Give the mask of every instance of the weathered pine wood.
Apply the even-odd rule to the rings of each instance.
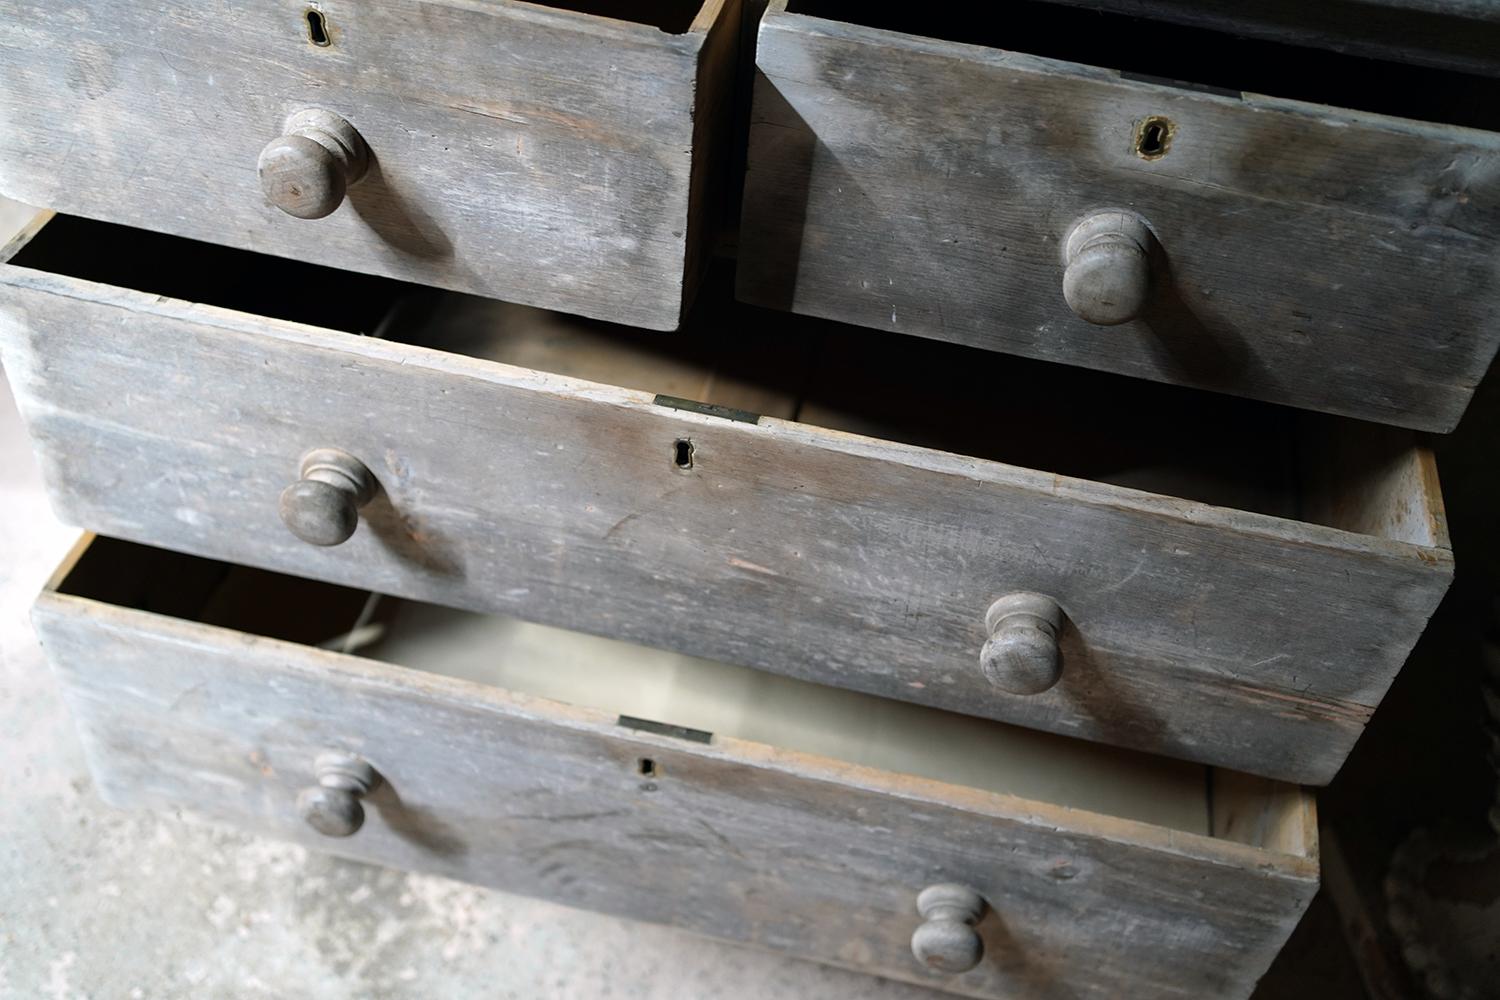
[[[441,875],[735,941],[976,997],[1246,997],[1317,890],[1318,864],[1303,844],[1288,853],[873,769],[722,736],[702,744],[619,726],[614,715],[55,592],[44,593],[33,615],[81,730],[100,793],[117,805],[191,809],[262,833],[370,862]],[[968,885],[985,897],[984,960],[972,972],[948,976],[924,972],[911,957],[919,891],[947,881]],[[367,761],[381,778],[361,799],[364,819],[357,834],[334,839],[315,834],[299,815],[298,797],[317,781],[318,758],[332,751]],[[642,776],[641,759],[653,761],[654,775]]]
[[[707,0],[689,31],[671,35],[653,26],[506,0],[404,0],[320,3],[333,44],[322,47],[309,43],[305,3],[288,0],[102,0],[83,9],[28,0],[0,0],[0,193],[27,203],[204,240],[660,329],[674,329],[709,249],[700,234],[710,192],[699,176],[728,136],[722,98],[734,71],[739,0]],[[314,221],[292,218],[268,202],[257,176],[257,158],[292,113],[308,107],[330,112],[350,122],[370,148],[370,168],[333,215]]]
[[[1259,777],[1215,769],[1210,774],[1212,835],[1285,853],[1307,852],[1308,857],[1318,856],[1319,831],[1313,799],[1305,790]]]
[[[740,248],[739,295],[750,302],[916,335],[1421,429],[1452,430],[1500,344],[1500,135],[1250,95],[1231,96],[1128,79],[1113,71],[788,13],[781,2],[762,20]],[[1141,318],[1118,326],[1096,326],[1074,315],[1063,296],[1064,239],[1082,217],[1107,209],[1128,209],[1146,219],[1163,249]],[[1150,159],[1136,153],[1137,131],[1153,116],[1167,121],[1165,153]]]
[[[436,603],[506,614],[1117,745],[1313,784],[1331,780],[1451,580],[1451,556],[1441,538],[1364,534],[1131,490],[767,417],[751,422],[659,404],[651,394],[193,304],[10,265],[3,269],[0,350],[55,505],[65,519],[112,535]],[[980,667],[988,609],[999,596],[1024,591],[1047,595],[1063,609],[1060,681],[1043,693],[1021,697],[995,689]],[[276,498],[298,477],[301,455],[320,447],[341,449],[368,466],[380,485],[351,540],[330,549],[305,544],[281,524]],[[1435,493],[1391,496],[1426,513],[1401,523],[1435,523]],[[1404,447],[1400,462],[1422,462],[1422,452]]]
[[[1307,486],[1303,515],[1321,523],[1337,523],[1354,531],[1413,541],[1428,540],[1445,548],[1450,544],[1433,453],[1424,449],[1419,461],[1411,461],[1402,444],[1403,432],[1395,429],[1366,427],[1352,437],[1337,417],[1310,424],[1298,456],[1302,480]]]

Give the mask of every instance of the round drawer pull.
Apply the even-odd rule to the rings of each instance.
[[[1056,684],[1062,674],[1058,637],[1063,615],[1057,603],[1045,595],[1019,591],[1002,597],[991,605],[986,614],[986,627],[989,635],[980,652],[980,664],[985,677],[996,687],[1013,694],[1028,695],[1044,692]]]
[[[352,536],[359,523],[359,510],[375,495],[375,479],[365,465],[348,453],[332,448],[319,448],[308,452],[302,457],[299,481],[288,486],[280,495],[279,508],[281,518],[290,531],[300,539],[313,545],[326,546],[338,545]]]
[[[914,957],[926,967],[944,972],[959,973],[971,970],[979,964],[984,954],[983,942],[975,926],[985,912],[986,902],[975,890],[963,885],[945,883],[927,887],[917,896],[917,910],[923,921],[912,934],[911,946]]]
[[[331,837],[350,837],[362,827],[365,815],[361,799],[380,783],[379,774],[367,763],[355,755],[339,752],[324,752],[314,760],[318,784],[301,790],[297,798],[298,813],[318,833]]]
[[[1065,242],[1064,298],[1073,312],[1089,323],[1108,326],[1126,323],[1138,317],[1146,304],[1150,283],[1151,253],[1155,240],[1144,219],[1132,212],[1117,209],[1103,211],[1086,217],[1073,228]]]
[[[332,214],[343,201],[348,187],[358,182],[365,174],[369,157],[365,143],[353,126],[337,115],[317,109],[305,109],[293,113],[284,124],[283,134],[266,145],[259,156],[258,171],[264,193],[269,202],[288,214],[302,219],[318,219]]]

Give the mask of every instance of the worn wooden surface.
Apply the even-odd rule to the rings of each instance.
[[[774,6],[762,23],[740,249],[740,296],[751,302],[907,333],[1422,429],[1451,430],[1500,345],[1500,271],[1495,264],[1500,226],[1500,135],[1250,95],[1233,96],[1124,78],[1112,71],[787,13]],[[1149,220],[1166,257],[1142,318],[1119,327],[1098,328],[1072,315],[1062,295],[1062,240],[1080,217],[1104,208],[1132,209]],[[1151,115],[1172,123],[1168,152],[1150,160],[1135,152],[1135,130]]]
[[[641,919],[979,997],[1246,997],[1305,908],[1317,885],[1317,864],[1304,843],[1286,853],[887,772],[724,737],[702,744],[620,727],[609,714],[54,592],[43,596],[33,615],[81,730],[100,791],[115,804],[190,809],[319,849]],[[986,944],[985,962],[962,977],[929,976],[909,953],[919,890],[949,880],[974,886],[991,905],[978,929]],[[373,764],[383,781],[364,798],[366,822],[353,838],[333,840],[311,833],[297,814],[296,796],[314,780],[314,760],[329,749],[355,754]],[[641,758],[656,762],[655,777],[640,774]]]
[[[1439,537],[1389,538],[1197,503],[765,417],[754,423],[659,404],[651,394],[370,338],[359,338],[8,265],[0,326],[5,365],[60,515],[108,534],[459,607],[494,611],[1071,735],[1308,783],[1325,783],[1337,769],[1450,581],[1452,558]],[[1061,681],[1045,693],[1021,698],[994,690],[978,666],[987,609],[999,595],[1024,590],[1049,595],[1064,609]],[[310,447],[340,447],[368,465],[381,486],[349,542],[324,550],[297,540],[278,519],[277,500]],[[1427,510],[1437,498],[1419,491],[1391,501]],[[691,445],[691,468],[677,466],[678,441]],[[1422,452],[1404,448],[1397,461],[1422,462]]]
[[[397,0],[375,4],[335,0],[320,3],[333,41],[327,48],[310,44],[302,1],[108,0],[77,8],[25,0],[0,1],[0,193],[27,203],[220,243],[660,329],[676,327],[686,291],[707,253],[704,239],[689,240],[709,194],[696,176],[709,149],[727,141],[722,105],[739,28],[738,0],[708,0],[690,31],[670,35],[653,26],[503,0]],[[309,106],[330,111],[350,121],[370,147],[371,168],[334,215],[314,222],[292,218],[268,203],[256,174],[257,157],[292,112]]]

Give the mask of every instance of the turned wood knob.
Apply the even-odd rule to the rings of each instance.
[[[1122,210],[1108,210],[1091,215],[1075,225],[1065,243],[1064,298],[1074,313],[1087,322],[1098,325],[1118,325],[1137,318],[1144,308],[1149,293],[1151,260],[1154,238],[1145,221],[1134,213]]]
[[[332,214],[344,200],[347,189],[363,177],[368,164],[367,147],[357,131],[341,117],[318,109],[305,109],[290,115],[283,128],[283,134],[266,145],[259,156],[258,171],[264,193],[269,202],[292,216],[305,219],[318,219]]]
[[[917,896],[917,910],[923,921],[914,931],[911,941],[912,953],[918,961],[928,968],[951,973],[967,972],[977,966],[983,957],[984,944],[975,926],[985,912],[986,902],[975,890],[962,885],[946,883],[927,887]]]
[[[1056,684],[1062,674],[1058,637],[1063,615],[1057,603],[1045,595],[1027,592],[1019,592],[1004,596],[992,604],[986,613],[986,627],[989,635],[980,652],[980,665],[985,676],[994,686],[1010,693],[1024,695],[1041,693]]]
[[[315,765],[317,784],[304,789],[297,796],[298,813],[311,827],[324,836],[335,837],[349,837],[361,829],[365,814],[361,799],[379,783],[379,775],[368,763],[353,755],[340,752],[325,752],[316,758]]]
[[[319,448],[308,452],[301,460],[300,479],[282,491],[279,502],[280,516],[290,531],[300,539],[313,545],[326,546],[338,545],[353,535],[359,523],[359,509],[370,500],[375,491],[375,480],[365,465],[348,453],[332,448]]]

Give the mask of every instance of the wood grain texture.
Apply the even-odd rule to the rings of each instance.
[[[1433,538],[1420,544],[1197,503],[765,417],[752,424],[655,404],[653,395],[396,343],[333,332],[7,266],[0,330],[5,366],[55,504],[64,519],[115,536],[457,607],[502,613],[1070,735],[1312,784],[1331,779],[1449,584],[1452,556]],[[1014,591],[1043,592],[1063,607],[1062,680],[1046,693],[1020,698],[995,691],[978,667],[987,607]],[[329,551],[297,541],[277,518],[277,500],[309,447],[340,447],[368,465],[381,486],[351,540]],[[674,465],[674,442],[691,441],[692,468]],[[1422,507],[1437,500],[1421,491],[1400,501]]]
[[[101,794],[117,805],[192,809],[261,833],[371,862],[436,874],[700,933],[977,997],[1247,997],[1317,888],[1316,860],[1007,796],[980,792],[726,738],[704,745],[619,727],[608,714],[53,592],[40,599],[33,616],[77,720]],[[919,890],[943,881],[962,881],[985,895],[991,910],[977,928],[987,944],[985,962],[962,976],[932,976],[917,967],[909,952]],[[310,832],[297,813],[297,794],[314,780],[314,760],[328,749],[356,755],[372,764],[383,780],[364,798],[365,824],[352,838],[331,840]],[[638,771],[642,756],[655,760],[659,773],[647,782]]]
[[[739,295],[747,301],[889,330],[1427,430],[1452,430],[1499,346],[1500,135],[1255,96],[1229,96],[1123,78],[1112,71],[788,13],[775,4],[762,22],[740,248]],[[1080,217],[1105,208],[1130,209],[1147,218],[1166,256],[1140,320],[1102,329],[1073,316],[1062,297],[1061,242]],[[1153,160],[1136,154],[1135,129],[1152,115],[1172,123],[1169,151]]]
[[[1284,853],[1306,852],[1306,856],[1318,857],[1319,838],[1316,809],[1313,797],[1302,789],[1263,778],[1230,771],[1216,770],[1210,772],[1212,833],[1216,837],[1253,845]]]
[[[377,4],[332,0],[320,4],[334,43],[325,48],[310,44],[301,0],[153,0],[105,0],[82,9],[24,0],[0,1],[0,193],[31,204],[209,241],[660,329],[674,329],[707,250],[704,239],[688,240],[707,207],[702,160],[727,139],[721,96],[733,71],[739,0],[708,0],[691,31],[673,36],[651,26],[505,0],[394,0]],[[291,112],[318,107],[348,119],[370,147],[371,168],[336,214],[314,222],[290,218],[267,202],[256,174],[257,157]]]

